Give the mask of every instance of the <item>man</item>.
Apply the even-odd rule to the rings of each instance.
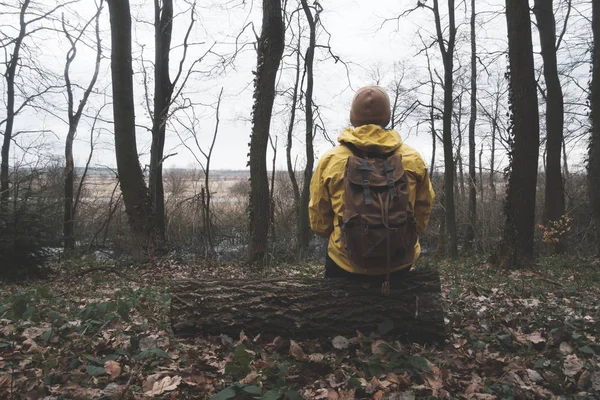
[[[325,277],[354,277],[387,275],[388,286],[390,274],[399,274],[408,270],[418,258],[421,250],[417,235],[426,230],[434,200],[434,193],[424,161],[417,151],[403,143],[398,132],[384,129],[390,121],[391,109],[388,95],[381,87],[369,86],[360,89],[355,93],[350,112],[350,121],[354,128],[345,129],[338,138],[340,145],[326,153],[320,160],[310,185],[311,196],[309,211],[311,227],[314,233],[329,238]],[[373,207],[377,207],[384,219],[382,223],[370,224],[364,217]],[[403,250],[400,242],[409,244]],[[380,239],[373,239],[373,232],[377,234]],[[384,225],[384,230],[376,230]]]

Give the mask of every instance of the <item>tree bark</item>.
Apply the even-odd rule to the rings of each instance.
[[[116,159],[120,185],[129,222],[131,228],[134,250],[144,252],[153,251],[156,244],[155,227],[151,201],[138,158],[135,127],[135,115],[133,91],[131,43],[131,21],[129,0],[108,0],[110,14],[111,34],[111,63]]]
[[[9,198],[9,162],[10,148],[13,135],[13,130],[15,115],[15,80],[17,67],[19,63],[20,53],[23,40],[26,35],[27,24],[25,20],[25,15],[31,0],[24,0],[20,10],[20,17],[19,32],[14,42],[14,48],[7,66],[7,70],[5,74],[7,95],[6,102],[6,125],[3,136],[3,142],[0,159],[0,202],[3,208],[7,205]]]
[[[556,23],[554,15],[552,0],[535,0],[534,13],[536,17],[541,46],[546,86],[546,176],[544,212],[544,223],[560,220],[565,213],[564,184],[562,179],[561,162],[561,155],[563,139],[564,113],[564,98],[558,73],[556,35]],[[566,249],[566,237],[553,247],[554,253],[563,253]]]
[[[592,64],[592,75],[590,93],[591,118],[592,126],[590,140],[588,150],[588,188],[591,206],[595,224],[597,253],[600,257],[600,5],[596,0],[592,4],[592,25],[594,45]]]
[[[173,0],[162,0],[162,8],[160,0],[154,0],[155,19],[154,24],[155,31],[154,96],[152,130],[152,138],[149,181],[149,191],[151,199],[157,234],[161,242],[165,240],[166,230],[164,198],[163,173],[163,163],[166,126],[173,90],[173,85],[170,79],[169,69],[171,41],[173,24]]]
[[[454,83],[453,74],[454,56],[455,42],[457,30],[455,20],[455,0],[448,0],[449,25],[448,28],[448,40],[444,41],[440,14],[438,0],[433,0],[433,8],[436,26],[437,40],[443,60],[444,68],[444,98],[443,131],[444,163],[445,168],[444,177],[444,187],[446,231],[449,235],[450,240],[449,245],[449,256],[455,259],[458,255],[458,239],[456,221],[456,215],[454,193],[454,180],[455,168],[453,156],[452,133],[453,97],[453,87]]]
[[[379,324],[385,321],[393,321],[393,333],[409,341],[443,343],[445,335],[439,274],[430,270],[414,270],[403,277],[391,280],[391,294],[386,297],[381,294],[381,278],[360,280],[309,278],[299,278],[259,280],[177,281],[172,285],[171,321],[174,334],[181,336],[208,334],[221,334],[238,335],[241,330],[248,334],[271,334],[307,338],[341,335],[353,335],[358,330],[365,334],[376,331]]]
[[[505,207],[506,221],[502,244],[499,255],[502,267],[519,267],[533,260],[534,252],[534,234],[536,190],[539,149],[539,119],[536,85],[534,70],[531,24],[528,2],[518,0],[506,0],[506,14],[509,45],[510,80],[510,99],[513,113],[512,130],[511,168],[509,176]]]
[[[477,59],[476,34],[475,30],[476,26],[476,0],[471,0],[471,19],[470,23],[471,29],[471,82],[470,105],[469,134],[469,222],[466,234],[467,249],[470,249],[475,238],[475,230],[477,226],[477,203],[476,168],[476,160],[475,128],[477,117]]]
[[[305,129],[306,163],[305,167],[303,184],[299,206],[299,218],[298,247],[300,258],[304,258],[307,254],[312,234],[310,225],[308,208],[310,199],[310,183],[313,175],[314,159],[313,136],[313,91],[314,79],[313,69],[314,55],[316,44],[316,26],[319,16],[320,8],[317,9],[314,17],[306,0],[300,0],[309,26],[309,44],[306,51],[305,60],[307,82],[305,96]],[[315,7],[320,7],[317,2]]]
[[[264,262],[267,251],[269,225],[269,189],[266,157],[272,112],[275,95],[275,82],[285,43],[285,32],[282,14],[281,0],[263,0],[263,14],[261,34],[257,44],[257,68],[255,82],[254,104],[252,118],[252,132],[250,147],[249,161],[251,180],[250,207],[250,240],[247,258],[250,263]]]

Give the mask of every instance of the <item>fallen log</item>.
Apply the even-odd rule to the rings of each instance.
[[[247,334],[271,334],[288,337],[309,338],[343,335],[353,335],[357,330],[365,334],[378,330],[381,324],[400,340],[421,343],[442,343],[445,337],[439,273],[426,269],[417,269],[391,281],[391,291],[388,297],[381,295],[381,279],[356,280],[315,278],[282,278],[258,280],[177,280],[172,284],[171,321],[174,334],[178,336],[209,335],[227,334],[233,336],[243,330]]]

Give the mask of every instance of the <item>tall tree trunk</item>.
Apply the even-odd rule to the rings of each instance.
[[[477,226],[477,210],[476,212],[477,202],[476,169],[475,128],[477,117],[477,65],[476,61],[477,52],[475,27],[476,29],[476,0],[471,0],[471,19],[470,23],[471,27],[471,82],[470,105],[469,134],[469,222],[466,233],[467,249],[470,249],[475,238],[475,230]]]
[[[319,11],[318,7],[314,17],[306,0],[301,0],[302,7],[309,25],[310,32],[309,37],[309,44],[306,51],[305,60],[307,82],[305,96],[305,116],[306,130],[305,134],[306,156],[306,164],[304,172],[304,178],[299,207],[299,231],[298,236],[299,254],[301,258],[306,257],[312,235],[309,221],[308,208],[310,197],[310,183],[313,173],[314,160],[313,137],[313,91],[314,79],[313,69],[314,55],[316,44],[316,26],[319,16]]]
[[[155,222],[152,213],[151,201],[138,158],[135,127],[135,114],[133,90],[131,42],[131,20],[129,0],[108,0],[110,14],[111,34],[111,64],[113,99],[114,128],[116,159],[120,185],[127,214],[132,233],[132,237],[135,250],[144,253],[153,251],[156,244],[155,229]]]
[[[458,242],[454,193],[454,178],[455,168],[453,156],[452,134],[451,130],[453,110],[453,88],[454,82],[453,77],[454,53],[456,34],[457,30],[455,20],[455,0],[448,0],[449,23],[448,30],[449,37],[447,41],[444,41],[438,0],[433,0],[433,7],[436,26],[437,40],[443,60],[444,68],[444,98],[443,131],[444,163],[445,168],[444,177],[445,218],[446,222],[445,227],[450,239],[449,246],[449,256],[455,259],[458,255]]]
[[[165,219],[164,194],[163,179],[162,175],[166,127],[169,109],[173,92],[173,87],[169,73],[169,61],[173,23],[173,0],[162,0],[162,8],[160,0],[154,0],[155,19],[154,24],[155,31],[154,96],[152,131],[152,138],[149,181],[149,190],[158,238],[164,242],[166,226]]]
[[[74,173],[73,144],[81,117],[85,106],[98,77],[102,55],[102,51],[99,27],[99,19],[102,8],[102,3],[101,1],[97,12],[93,19],[95,20],[96,52],[95,68],[91,79],[76,110],[75,111],[72,87],[70,76],[70,67],[76,56],[77,50],[77,45],[81,36],[74,38],[71,36],[63,21],[63,31],[70,43],[71,47],[67,54],[64,75],[66,85],[68,105],[68,117],[69,127],[65,143],[65,165],[64,188],[64,216],[63,228],[64,250],[73,250],[75,247],[75,237],[74,233],[75,213],[74,188]]]
[[[9,164],[10,148],[13,135],[13,130],[15,115],[15,82],[16,72],[19,61],[22,42],[26,35],[27,25],[25,21],[25,15],[31,0],[24,0],[20,10],[20,17],[19,32],[14,42],[13,52],[10,57],[5,75],[7,96],[6,101],[6,124],[3,137],[3,143],[1,151],[0,170],[0,201],[2,208],[7,205],[9,198]]]
[[[539,149],[539,116],[534,68],[531,23],[528,2],[520,0],[506,0],[506,14],[509,45],[510,77],[510,97],[513,114],[512,134],[514,139],[511,152],[511,168],[508,182],[507,197],[505,206],[506,220],[503,243],[499,252],[502,267],[519,267],[532,260],[534,253],[534,231],[536,190]]]
[[[248,251],[248,259],[249,263],[264,262],[267,251],[269,223],[269,191],[266,154],[267,150],[272,111],[275,95],[275,82],[285,43],[285,32],[282,14],[281,0],[263,0],[262,14],[263,12],[261,35],[257,44],[257,68],[255,82],[254,104],[252,118],[252,133],[250,145],[250,157],[249,161],[251,180],[251,189],[249,210],[250,216],[250,241]]]
[[[592,66],[592,75],[590,92],[591,118],[592,126],[588,152],[588,188],[591,206],[595,223],[597,253],[600,257],[600,4],[596,1],[592,1],[592,25],[594,44]]]
[[[561,155],[563,139],[564,109],[563,94],[558,73],[556,37],[556,24],[553,9],[553,0],[535,0],[534,13],[536,17],[541,46],[544,69],[544,76],[546,84],[546,176],[544,214],[544,222],[559,221],[565,212],[564,188],[561,167]],[[566,249],[566,237],[554,246],[554,253],[563,253]]]

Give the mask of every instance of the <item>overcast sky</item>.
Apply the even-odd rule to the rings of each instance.
[[[406,88],[415,88],[410,95],[427,102],[428,86],[418,86],[429,78],[418,32],[429,44],[434,31],[432,15],[428,10],[420,9],[400,19],[384,22],[417,5],[413,0],[378,0],[370,2],[355,0],[323,0],[322,27],[319,36],[319,44],[331,44],[331,51],[343,61],[336,63],[325,50],[317,52],[315,67],[315,102],[321,111],[327,132],[335,140],[341,130],[349,126],[348,110],[355,89],[363,85],[374,83],[374,70],[379,69],[383,85],[393,78],[394,63],[403,64]],[[241,1],[213,0],[212,4],[204,2],[197,7],[197,22],[190,38],[191,45],[184,71],[212,46],[212,53],[195,67],[199,72],[193,75],[183,90],[183,96],[195,104],[193,110],[198,122],[195,126],[201,144],[206,149],[214,129],[214,104],[222,86],[224,91],[221,107],[221,123],[212,161],[212,169],[245,169],[251,128],[250,115],[252,104],[252,72],[256,66],[256,56],[251,44],[253,40],[252,30],[248,27],[237,39],[238,47],[242,47],[234,62],[223,70],[218,63],[234,54],[236,38],[248,22],[254,22],[256,31],[260,32],[261,2],[257,1],[240,6]],[[137,137],[142,166],[149,161],[150,126],[145,104],[142,68],[142,56],[148,68],[153,57],[153,29],[150,23],[153,11],[153,0],[132,0],[132,14],[134,21],[134,55]],[[478,18],[478,39],[482,55],[481,72],[486,68],[492,75],[503,76],[507,60],[501,55],[506,45],[505,19],[501,13],[504,2],[500,0],[476,1],[482,13]],[[38,136],[24,133],[18,140],[23,146],[34,140],[45,143],[47,151],[60,155],[66,133],[64,105],[66,96],[60,91],[49,100],[51,111],[30,110],[17,117],[16,130],[46,129],[53,132]],[[196,164],[195,157],[181,143],[182,138],[194,151],[196,146],[183,126],[190,126],[191,109],[176,113],[169,126],[165,154],[174,154],[165,161],[165,167],[189,167]],[[92,96],[86,112],[92,116],[106,103],[100,114],[107,120],[112,120],[112,106],[110,102],[110,46],[108,8],[105,4],[101,21],[104,56],[97,87],[100,94]],[[32,38],[27,47],[36,48],[31,56],[39,60],[41,65],[61,75],[68,43],[62,35],[45,32]],[[432,144],[428,128],[416,115],[399,129],[401,136],[430,162]],[[271,134],[278,137],[277,169],[285,169],[285,138],[289,116],[286,96],[277,98]],[[171,76],[175,76],[181,55],[181,44],[190,19],[189,4],[175,0],[177,12],[174,28]],[[115,166],[112,131],[110,123],[97,123],[99,135],[93,165]],[[72,79],[80,85],[86,86],[93,69],[93,50],[80,45],[78,56],[72,68]],[[469,25],[465,22],[469,11],[461,1],[456,12],[459,29],[457,64],[467,66]],[[90,117],[81,122],[75,147],[75,161],[78,166],[85,162],[89,149]],[[81,23],[93,15],[92,0],[87,0],[69,8],[66,15],[71,24]],[[294,152],[299,168],[303,167],[304,125],[300,111],[295,130]],[[278,90],[284,91],[292,86],[294,57],[284,59],[284,71],[278,80]],[[576,51],[568,49],[569,39],[577,41],[580,34],[575,24],[566,35],[565,53],[570,60]],[[316,138],[317,157],[332,147],[321,135]],[[572,145],[574,165],[580,162],[585,147]],[[436,70],[442,75],[437,46],[430,50]],[[478,127],[485,149],[490,145],[483,138],[489,127],[481,122]],[[487,85],[489,79],[482,74],[480,85]],[[443,160],[439,151],[435,164],[440,165]],[[583,83],[587,66],[581,65]],[[74,12],[80,15],[81,21],[77,22]],[[75,102],[82,96],[78,90]]]

